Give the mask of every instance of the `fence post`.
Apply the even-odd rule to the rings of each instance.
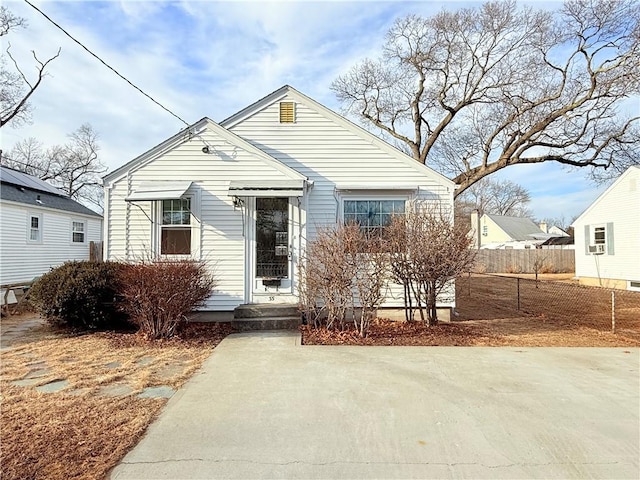
[[[613,289],[611,292],[611,317],[612,333],[614,334],[616,333],[615,316],[615,292]]]
[[[517,311],[521,310],[520,309],[520,277],[517,277]]]

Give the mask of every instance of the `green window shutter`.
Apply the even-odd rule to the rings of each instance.
[[[613,224],[614,223],[610,222],[606,224],[606,234],[607,254],[610,255],[614,255],[614,233]]]
[[[585,224],[584,229],[584,242],[585,254],[589,255],[590,235],[590,226]]]

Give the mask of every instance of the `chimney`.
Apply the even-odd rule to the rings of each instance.
[[[539,227],[544,233],[548,233],[547,224],[547,223],[543,221],[544,222],[540,222]]]

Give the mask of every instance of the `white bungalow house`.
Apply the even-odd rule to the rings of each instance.
[[[634,290],[640,290],[640,166],[633,166],[628,169],[583,212],[573,223],[575,239],[576,275],[582,284]]]
[[[207,261],[219,283],[203,310],[213,312],[228,312],[243,304],[296,303],[298,261],[307,241],[314,238],[317,228],[355,219],[363,228],[379,228],[395,213],[402,213],[407,200],[417,198],[439,203],[453,211],[454,183],[363,129],[291,87],[286,85],[219,123],[204,118],[109,174],[105,178],[105,256],[109,259],[131,261],[151,256],[155,258],[190,258]],[[385,307],[403,306],[402,293],[389,290]],[[439,307],[454,307],[454,298],[440,299]]]
[[[477,249],[528,249],[535,248],[554,235],[548,233],[528,218],[486,214],[479,216],[476,211],[471,214],[471,234],[474,239],[473,247]]]
[[[37,178],[3,166],[0,171],[0,284],[6,286],[26,283],[69,260],[90,260],[90,242],[100,242],[102,238],[102,216],[68,197],[64,192]]]

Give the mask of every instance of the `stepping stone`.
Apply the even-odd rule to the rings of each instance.
[[[118,368],[122,366],[121,362],[114,361],[114,362],[107,363],[105,366],[106,368],[113,369]]]
[[[35,379],[39,378],[44,377],[51,374],[52,372],[50,369],[46,368],[42,367],[44,368],[38,368],[31,371],[26,375],[25,379]]]
[[[127,384],[110,384],[112,385],[107,385],[100,388],[98,392],[98,395],[106,396],[110,397],[125,396],[131,394],[134,390]]]
[[[67,380],[56,380],[35,388],[37,391],[45,393],[54,393],[59,391],[67,387],[69,383]]]
[[[10,382],[14,385],[22,387],[31,386],[36,384],[40,382],[41,380],[37,378],[28,378],[26,379]]]
[[[153,362],[155,358],[151,357],[144,357],[136,361],[136,364],[140,366],[144,366],[149,364]]]
[[[165,386],[159,386],[157,387],[148,387],[143,390],[144,391],[138,394],[138,398],[169,398],[173,396],[175,392],[171,387]]]

